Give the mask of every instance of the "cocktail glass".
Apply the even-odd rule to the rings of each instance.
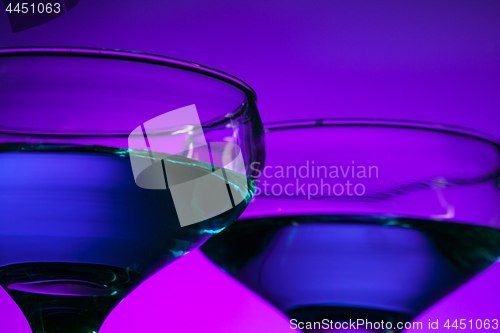
[[[500,254],[500,192],[499,187],[500,147],[495,139],[484,134],[461,128],[412,122],[367,120],[313,120],[270,124],[265,126],[267,159],[254,198],[240,220],[202,246],[202,251],[215,263],[275,306],[290,318],[290,327],[308,332],[350,331],[357,332],[399,332],[412,326],[411,321],[421,312],[495,262]]]
[[[250,164],[264,159],[264,145],[262,127],[253,90],[243,82],[227,74],[195,64],[159,56],[110,50],[49,48],[0,49],[0,283],[23,311],[34,333],[95,333],[113,308],[142,281],[166,265],[195,248],[234,221],[246,207],[252,195],[253,183]]]

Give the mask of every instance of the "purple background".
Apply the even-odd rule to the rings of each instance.
[[[71,12],[43,25],[13,34],[5,14],[0,13],[0,47],[33,45],[103,47],[149,52],[193,61],[226,71],[246,81],[257,91],[263,122],[326,117],[335,118],[391,118],[437,122],[470,127],[500,136],[500,1],[428,1],[271,1],[267,0],[249,1],[222,0],[218,1],[185,0],[181,1],[114,1],[82,0]],[[291,332],[286,319],[271,307],[208,262],[198,251],[176,262],[146,282],[120,304],[104,324],[101,333],[133,331],[148,332]],[[500,318],[500,290],[496,283],[500,277],[500,266],[497,265],[423,314],[418,320],[475,319]],[[2,290],[0,296],[0,331],[26,333],[30,329],[15,305]]]

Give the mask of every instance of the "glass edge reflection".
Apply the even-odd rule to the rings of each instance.
[[[278,130],[293,129],[311,127],[324,127],[347,126],[369,126],[392,127],[410,128],[435,131],[452,133],[467,136],[486,141],[499,147],[500,149],[500,139],[492,135],[479,131],[464,127],[427,122],[413,121],[390,119],[381,119],[357,118],[335,119],[313,119],[290,121],[285,121],[265,123],[264,126],[264,131],[267,132]]]
[[[81,56],[134,60],[140,62],[173,67],[192,71],[197,73],[206,75],[223,81],[237,87],[244,92],[247,97],[257,100],[256,92],[247,83],[236,77],[223,71],[218,70],[207,66],[192,62],[170,57],[148,53],[115,49],[72,47],[50,47],[41,46],[37,47],[16,47],[0,48],[0,56],[31,55],[58,55]]]

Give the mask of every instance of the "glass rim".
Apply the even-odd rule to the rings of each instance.
[[[5,56],[30,55],[58,55],[90,57],[127,60],[171,67],[187,70],[212,77],[228,83],[240,89],[247,95],[257,100],[256,92],[244,81],[226,72],[193,62],[171,57],[135,51],[129,51],[117,49],[78,47],[60,47],[38,46],[31,46],[29,47],[12,47],[0,48],[0,57]]]
[[[427,130],[439,132],[446,132],[459,135],[467,136],[472,138],[481,140],[500,147],[500,139],[484,132],[464,127],[437,123],[391,119],[359,118],[324,118],[320,119],[292,120],[264,123],[264,132],[269,132],[277,130],[295,129],[302,128],[312,128],[316,127],[323,128],[329,127],[350,126],[388,127],[412,128],[414,129]]]
[[[76,47],[56,47],[37,46],[33,47],[12,47],[0,48],[0,57],[35,56],[55,56],[78,57],[88,57],[115,60],[125,60],[179,69],[207,76],[229,84],[243,92],[248,100],[256,101],[257,97],[256,93],[247,83],[232,75],[220,70],[196,63],[175,58],[148,53],[121,50],[115,49]],[[101,133],[73,132],[62,133],[44,132],[36,132],[20,128],[5,128],[0,125],[0,134],[15,135],[51,136],[66,137],[123,137],[129,135],[118,131],[108,131]]]

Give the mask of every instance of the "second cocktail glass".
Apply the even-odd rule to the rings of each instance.
[[[267,159],[253,200],[241,219],[202,246],[202,250],[210,259],[278,308],[291,319],[291,326],[309,332],[345,331],[368,332],[401,332],[421,312],[495,262],[500,253],[500,191],[498,185],[500,165],[499,146],[494,138],[470,130],[424,123],[365,120],[317,120],[279,123],[266,126]]]

